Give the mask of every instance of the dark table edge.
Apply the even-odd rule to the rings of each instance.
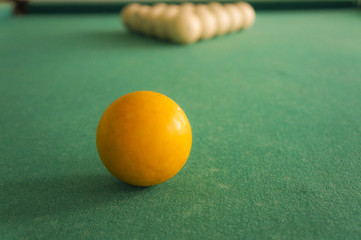
[[[134,1],[114,3],[48,3],[36,3],[23,0],[15,0],[14,13],[17,14],[74,14],[105,13],[118,13],[125,6],[130,3],[135,2],[151,5],[162,1],[148,1],[144,2],[140,1]],[[286,1],[264,1],[260,1],[250,2],[253,7],[257,10],[285,10],[308,9],[324,9],[347,8],[352,8],[359,7],[361,0],[337,1]],[[163,1],[166,3],[179,4],[187,1]],[[190,1],[194,3],[206,3],[211,1]],[[218,2],[226,3],[239,2],[237,1],[220,1]]]

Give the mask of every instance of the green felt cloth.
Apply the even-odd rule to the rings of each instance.
[[[360,239],[361,233],[361,32],[361,13],[357,10],[312,11],[258,12],[256,25],[252,29],[184,47],[160,42],[127,33],[116,15],[25,16],[0,22],[0,239],[7,239]],[[95,135],[97,124],[105,108],[118,97],[134,90],[153,90],[164,94],[175,100],[187,114],[193,130],[193,144],[191,154],[184,168],[174,178],[160,185],[147,188],[131,187],[115,179],[103,166],[96,152]]]

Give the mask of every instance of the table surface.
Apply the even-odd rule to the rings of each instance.
[[[266,239],[360,239],[361,233],[361,46],[361,11],[354,9],[336,10],[270,11],[258,12],[256,25],[251,29],[187,46],[180,46],[128,34],[116,15],[49,15],[17,17],[0,21],[0,191],[0,234],[2,239]],[[139,90],[150,90],[160,92],[174,99],[186,113],[193,129],[193,142],[191,154],[184,168],[172,179],[162,184],[147,188],[132,187],[117,180],[106,171],[98,157],[95,144],[95,131],[102,113],[111,102],[124,94]]]

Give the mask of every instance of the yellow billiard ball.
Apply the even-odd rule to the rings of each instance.
[[[192,134],[190,124],[186,115],[176,102],[166,96],[159,93],[148,91],[138,91],[124,95],[113,102],[104,112],[99,122],[96,134],[96,143],[99,156],[106,168],[116,177],[129,184],[137,186],[149,186],[158,184],[168,180],[178,173],[187,160],[190,153],[192,142]]]

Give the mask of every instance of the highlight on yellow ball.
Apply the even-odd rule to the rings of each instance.
[[[125,95],[119,98],[109,105],[103,114],[99,122],[96,134],[96,146],[101,160],[110,173],[119,179],[129,184],[137,186],[149,186],[158,184],[167,181],[179,172],[186,162],[191,151],[192,139],[192,133],[190,124],[186,115],[179,105],[167,96],[156,92],[148,91],[137,91]]]

